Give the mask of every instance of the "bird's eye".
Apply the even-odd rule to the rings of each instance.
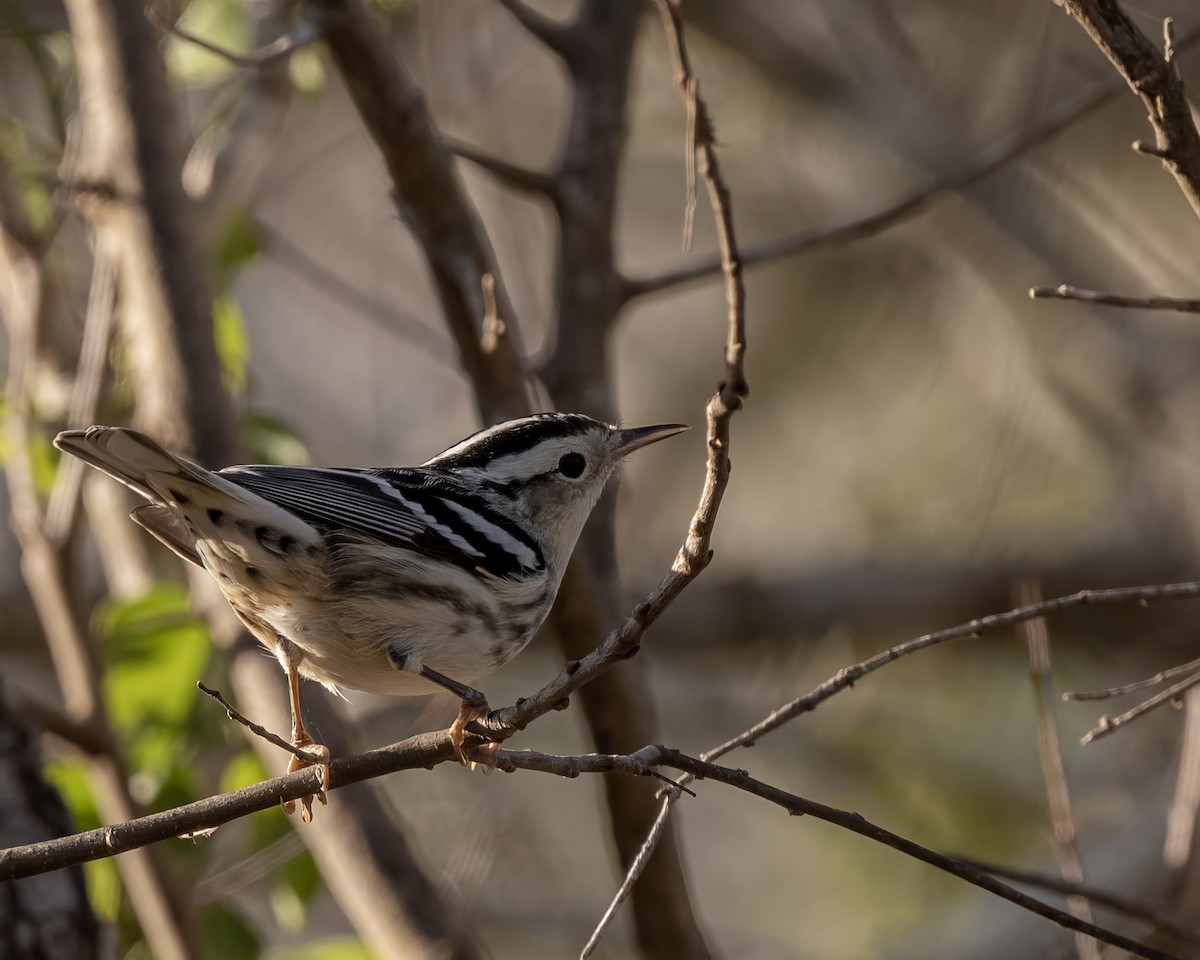
[[[580,477],[586,466],[585,459],[580,453],[568,453],[561,457],[558,465],[559,471],[563,476],[573,479]]]

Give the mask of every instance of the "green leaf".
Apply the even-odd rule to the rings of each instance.
[[[214,273],[217,289],[225,289],[238,271],[256,258],[262,248],[257,221],[248,212],[242,211],[231,219],[220,239],[215,254],[215,269]]]
[[[30,438],[29,453],[35,487],[40,494],[48,495],[54,486],[61,455],[48,438],[34,432]],[[4,429],[6,397],[3,391],[0,391],[0,464],[5,463],[12,447]]]
[[[226,386],[233,392],[240,392],[246,384],[249,360],[249,345],[244,318],[236,299],[227,295],[220,295],[213,300],[213,320],[215,345],[219,357]]]
[[[36,433],[31,439],[30,448],[30,459],[37,491],[43,495],[49,495],[54,485],[56,478],[61,455],[49,439]]]
[[[299,930],[305,926],[309,905],[314,897],[322,888],[322,877],[311,853],[305,850],[281,865],[272,878],[270,901],[276,921],[282,929]]]
[[[267,960],[374,960],[373,955],[361,941],[353,938],[342,937],[328,939],[307,944],[301,947],[285,948],[270,951],[266,956]]]
[[[46,236],[53,227],[55,218],[53,202],[50,191],[42,180],[31,177],[22,177],[19,183],[21,199],[30,225],[38,236]]]
[[[104,601],[96,612],[97,631],[106,650],[109,668],[104,679],[104,696],[115,727],[129,746],[132,763],[143,774],[157,777],[156,793],[167,780],[176,764],[184,763],[179,744],[188,740],[189,720],[198,694],[195,684],[205,670],[211,651],[207,627],[191,608],[187,589],[176,583],[158,583],[139,599],[128,601]]]
[[[293,53],[288,64],[289,76],[295,89],[304,95],[313,96],[321,94],[325,88],[325,69],[320,55],[316,46],[310,45]]]
[[[224,960],[253,960],[260,956],[260,941],[254,929],[237,913],[223,906],[213,906],[204,911],[203,920],[205,955]]]
[[[247,413],[241,420],[242,438],[251,456],[251,463],[305,465],[311,462],[307,448],[289,424],[278,418],[260,413]]]
[[[248,748],[234,755],[226,765],[219,778],[219,789],[223,794],[258,783],[270,778],[270,774],[257,754]]]

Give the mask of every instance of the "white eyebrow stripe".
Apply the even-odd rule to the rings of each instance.
[[[473,510],[449,499],[439,497],[438,499],[462,519],[473,529],[482,534],[489,540],[517,559],[523,568],[533,569],[538,566],[538,555],[527,545],[500,527]]]

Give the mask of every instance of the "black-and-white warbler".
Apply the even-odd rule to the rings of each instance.
[[[60,433],[54,443],[134,490],[151,502],[133,509],[131,517],[180,556],[207,569],[249,631],[276,656],[289,677],[294,745],[328,760],[328,753],[306,730],[300,708],[299,677],[313,678],[335,692],[342,688],[392,695],[420,695],[438,685],[460,697],[463,706],[449,732],[461,761],[466,724],[487,712],[486,698],[467,684],[499,667],[523,649],[549,613],[567,563],[586,520],[618,463],[629,453],[688,428],[674,424],[622,429],[579,414],[541,414],[503,423],[474,434],[418,467],[365,469],[240,465],[213,472],[168,452],[152,439],[128,428],[97,427]],[[294,757],[288,771],[306,765]]]

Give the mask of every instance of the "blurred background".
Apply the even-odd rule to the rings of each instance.
[[[750,398],[733,423],[733,478],[717,524],[714,563],[654,627],[628,670],[658,716],[658,740],[694,754],[725,740],[847,665],[905,639],[1016,605],[1022,583],[1049,597],[1079,589],[1194,579],[1200,526],[1200,331],[1190,315],[1029,298],[1030,286],[1067,284],[1136,296],[1195,296],[1196,217],[1161,164],[1128,148],[1151,133],[1142,107],[1075,23],[1049,0],[687,0],[690,55],[714,121],[742,250],[855,222],[929,193],[878,225],[783,256],[764,248],[746,276]],[[346,465],[417,464],[479,427],[479,415],[420,247],[392,202],[392,181],[322,41],[257,65],[236,64],[147,21],[145,56],[165,60],[195,246],[206,271],[217,349],[245,460]],[[486,778],[447,764],[374,782],[376,803],[467,945],[448,953],[379,938],[295,832],[322,831],[342,792],[305,827],[272,810],[151,852],[192,957],[565,956],[579,952],[621,879],[602,781],[521,774]],[[4,696],[77,830],[100,824],[114,776],[136,810],[162,809],[282,772],[284,755],[261,757],[193,684],[227,685],[231,656],[194,603],[179,563],[123,518],[132,503],[105,477],[85,476],[57,567],[98,666],[91,682],[122,761],[114,768],[87,755],[28,580],[41,575],[6,524],[0,531],[0,670]],[[789,791],[849,809],[932,848],[1057,875],[1025,633],[1016,629],[934,648],[893,664],[727,762]],[[898,853],[713,784],[674,812],[685,890],[706,947],[677,954],[761,958],[1083,956],[1068,933]],[[124,295],[95,289],[104,235],[73,179],[96,144],[81,127],[81,45],[91,3],[0,2],[0,171],[5,229],[34,252],[44,298],[32,357],[14,362],[15,297],[9,293],[0,359],[22,378],[22,437],[2,436],[6,458],[19,442],[52,522],[58,465],[49,441],[71,418],[91,296],[114,299],[118,334],[101,340],[96,420],[125,423],[138,411],[137,363],[121,327]],[[723,373],[724,293],[717,271],[687,281],[671,272],[711,261],[716,243],[702,189],[693,249],[683,250],[684,118],[660,21],[648,5],[633,31],[610,240],[627,295],[605,340],[612,408],[626,423],[703,422],[705,402]],[[579,145],[571,122],[581,80],[494,0],[375,0],[367,6],[378,34],[407,67],[452,146],[550,173]],[[1086,881],[1140,899],[1181,922],[1200,916],[1184,734],[1200,707],[1161,711],[1096,744],[1078,743],[1110,704],[1062,703],[1052,698]],[[561,207],[464,158],[455,168],[490,240],[531,371],[571,332]],[[1116,686],[1197,657],[1194,604],[1077,609],[1049,621],[1053,692]],[[685,532],[704,476],[703,428],[643,453],[623,471],[614,519],[620,589],[604,627],[663,576]],[[161,21],[243,55],[283,38],[308,39],[311,9],[285,0],[197,0],[155,8]],[[112,860],[85,866],[87,902],[99,923],[97,956],[156,957],[143,904]],[[366,749],[449,724],[457,705],[445,696],[399,701],[360,694],[338,707],[354,746]],[[530,693],[559,671],[563,650],[545,636],[482,687],[495,707]],[[1163,15],[1175,16],[1184,81],[1200,90],[1199,12],[1184,4],[1137,2],[1124,8],[1157,43]],[[509,745],[563,754],[592,750],[590,728],[577,704],[536,723]],[[625,907],[596,956],[653,956]],[[556,24],[595,5],[528,0]],[[1150,926],[1101,911],[1096,920],[1149,941]],[[573,393],[560,381],[539,406]]]

